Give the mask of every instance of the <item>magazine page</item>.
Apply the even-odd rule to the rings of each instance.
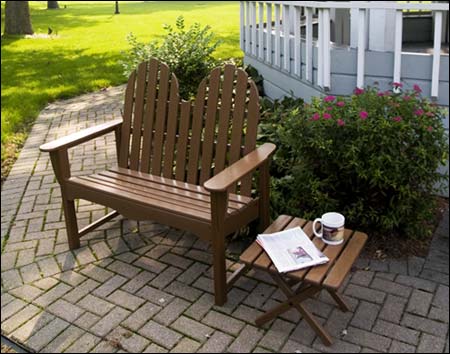
[[[277,269],[280,273],[288,272],[325,263],[329,260],[312,242],[300,227],[295,228],[272,234],[266,234],[258,235],[257,239],[258,243],[262,246],[269,256]]]

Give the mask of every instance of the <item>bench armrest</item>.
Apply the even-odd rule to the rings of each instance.
[[[100,125],[85,129],[67,136],[48,143],[44,144],[40,146],[40,150],[44,152],[53,152],[62,149],[67,149],[98,137],[115,130],[120,127],[122,123],[122,118],[117,120],[111,121]]]
[[[232,185],[240,180],[245,176],[256,169],[268,159],[274,153],[276,146],[270,143],[265,143],[233,164],[222,171],[204,183],[204,188],[211,192],[224,192]]]

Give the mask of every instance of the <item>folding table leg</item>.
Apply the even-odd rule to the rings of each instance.
[[[306,321],[321,338],[325,345],[330,346],[332,343],[332,339],[330,336],[315,318],[301,303],[305,300],[311,297],[322,289],[316,286],[301,286],[295,293],[283,278],[279,275],[270,273],[270,274],[279,287],[288,299],[283,303],[270,310],[263,315],[259,317],[255,320],[256,325],[260,326],[288,310],[293,307],[297,309]]]
[[[300,312],[302,316],[312,328],[320,338],[321,338],[325,345],[329,346],[332,344],[332,340],[331,336],[327,333],[321,324],[315,319],[314,315],[307,310],[304,306],[299,303],[294,303],[293,306]]]
[[[329,293],[339,306],[339,307],[343,312],[347,312],[351,310],[349,308],[348,306],[345,302],[344,300],[337,292],[330,289],[327,289]]]

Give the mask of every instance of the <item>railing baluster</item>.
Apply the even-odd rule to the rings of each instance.
[[[258,26],[259,33],[259,37],[258,44],[259,48],[258,55],[259,59],[263,61],[264,59],[264,3],[260,1],[258,5],[259,9],[259,28]]]
[[[250,14],[250,2],[248,1],[245,2],[246,6],[246,25],[245,42],[245,46],[246,50],[244,51],[248,54],[251,54],[251,30],[250,25],[251,27]]]
[[[312,8],[308,7],[306,9],[306,80],[312,82],[313,80],[313,37],[312,12]]]
[[[440,11],[436,11],[435,14],[434,39],[433,60],[431,92],[431,96],[434,98],[437,98],[439,93],[439,85],[440,67],[441,51],[442,29],[442,17],[443,13]]]
[[[358,57],[357,64],[357,88],[364,88],[365,80],[365,59],[366,37],[366,27],[365,10],[359,8],[358,15],[358,48],[357,59]]]
[[[272,5],[271,3],[267,3],[267,42],[266,49],[267,47],[266,58],[267,62],[270,64],[272,63]]]
[[[298,5],[294,7],[295,15],[294,22],[295,30],[294,28],[295,34],[295,51],[294,55],[295,69],[295,74],[299,77],[301,77],[301,21],[300,23],[301,17],[301,9]]]
[[[318,71],[318,83],[317,81],[318,86],[323,87],[324,82],[323,69],[324,67],[323,62],[324,64],[323,58],[324,60],[323,53],[323,28],[324,30],[323,23],[323,9],[319,9],[318,18]]]
[[[401,75],[402,53],[403,27],[403,11],[397,10],[395,18],[395,32],[394,55],[394,69],[393,82],[401,82]]]
[[[281,7],[278,3],[275,6],[275,66],[281,68],[281,28],[280,30],[281,22]]]
[[[240,1],[240,47],[242,51],[245,51],[245,3],[244,1]]]
[[[283,15],[282,19],[283,23],[284,47],[284,68],[285,70],[290,72],[290,6],[288,5],[284,5],[283,8]]]
[[[252,42],[252,55],[256,57],[257,55],[257,47],[256,28],[256,3],[257,2],[253,1],[251,3],[251,22]]]
[[[383,10],[387,13],[395,12],[395,29],[390,25],[394,33],[394,46],[386,42],[386,48],[393,52],[393,67],[391,68],[394,82],[400,82],[402,78],[403,31],[404,27],[403,18],[407,11],[413,14],[432,11],[435,16],[434,27],[434,41],[431,81],[431,96],[436,99],[439,93],[442,40],[447,40],[449,30],[447,24],[448,4],[444,5],[439,2],[379,2],[319,2],[267,1],[258,0],[254,1],[240,1],[240,46],[245,54],[294,76],[299,80],[306,81],[325,90],[330,88],[332,77],[331,73],[333,44],[331,40],[331,23],[330,19],[332,10],[348,8],[352,10],[351,18],[352,24],[351,48],[356,49],[357,64],[356,71],[356,86],[363,89],[366,84],[366,58],[372,54],[367,53],[369,40],[378,41],[388,41],[386,35],[368,31],[369,10]],[[318,16],[318,33],[317,44],[314,37],[316,16]],[[303,39],[303,26],[306,26],[306,37]],[[317,68],[317,80],[315,71]]]
[[[323,48],[323,54],[324,58],[323,65],[323,81],[324,79],[323,87],[329,89],[331,85],[331,57],[330,34],[330,10],[327,8],[323,10],[323,44],[322,42]]]

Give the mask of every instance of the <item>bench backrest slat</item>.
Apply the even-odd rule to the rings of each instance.
[[[139,65],[136,71],[131,74],[126,89],[119,163],[120,167],[199,185],[255,149],[259,116],[259,96],[255,83],[248,78],[247,72],[232,65],[214,69],[200,84],[194,102],[181,101],[179,94],[179,85],[176,77],[169,69],[167,65],[154,59]],[[243,195],[251,196],[252,176],[247,176],[238,187],[234,185],[233,190]]]

